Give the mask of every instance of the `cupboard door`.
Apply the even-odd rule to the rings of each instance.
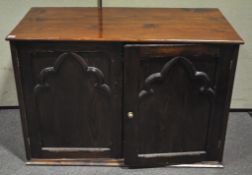
[[[150,45],[146,44],[134,45],[125,45],[125,56],[124,81],[125,89],[124,93],[125,101],[124,121],[125,131],[125,140],[124,149],[125,163],[131,166],[158,166],[168,164],[201,162],[207,160],[208,154],[207,143],[208,145],[208,133],[213,115],[215,94],[216,67],[220,55],[218,47],[207,45],[188,45],[176,44]]]
[[[19,46],[19,52],[21,75],[22,85],[25,101],[28,126],[28,136],[30,140],[31,154],[31,158],[112,158],[121,157],[121,82],[121,71],[120,48],[116,45],[81,44],[47,43],[41,44],[37,43],[29,44],[26,43]]]

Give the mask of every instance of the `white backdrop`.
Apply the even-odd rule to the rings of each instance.
[[[200,7],[209,8],[219,8],[240,35],[245,41],[245,45],[242,45],[240,51],[233,95],[231,108],[252,108],[252,31],[252,0],[213,0],[209,1],[197,0],[103,0],[103,5],[106,7],[110,6],[119,7],[179,7],[202,8]],[[6,36],[31,7],[38,6],[97,6],[97,0],[22,0],[0,0],[0,106],[8,106],[17,105],[17,101],[15,83],[12,68],[10,52],[8,43],[4,40]]]

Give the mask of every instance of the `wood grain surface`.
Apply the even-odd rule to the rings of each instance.
[[[12,32],[7,36],[6,40],[39,40],[62,41],[100,41],[145,42],[155,42],[204,43],[236,43],[241,44],[243,41],[226,20],[218,9],[203,9],[149,8],[105,8],[101,9],[97,8],[77,8],[48,7],[44,8],[32,8]]]

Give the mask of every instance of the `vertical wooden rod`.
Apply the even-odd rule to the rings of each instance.
[[[98,19],[99,33],[99,37],[101,38],[103,34],[103,14],[102,10],[103,10],[102,4],[102,0],[98,0],[97,3],[98,1]]]
[[[98,8],[102,8],[102,0],[98,0]]]

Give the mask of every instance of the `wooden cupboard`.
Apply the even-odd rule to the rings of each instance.
[[[32,8],[20,23],[7,37],[10,42],[20,107],[28,164],[97,165],[145,167],[202,163],[206,166],[220,166],[222,159],[227,121],[239,46],[243,41],[217,9],[154,9],[132,8]]]

